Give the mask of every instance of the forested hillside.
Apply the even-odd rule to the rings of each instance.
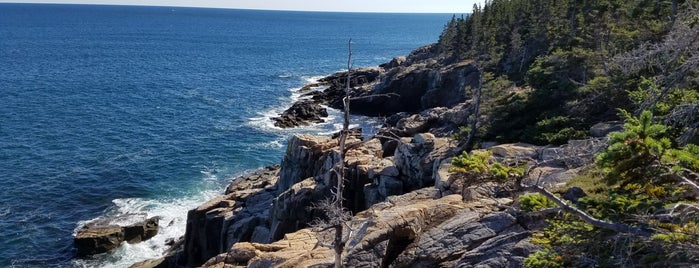
[[[697,129],[699,125],[699,10],[697,1],[650,1],[496,0],[474,7],[472,15],[453,19],[446,25],[435,51],[445,63],[472,61],[484,74],[479,88],[470,90],[481,113],[463,128],[457,137],[475,141],[472,148],[478,148],[478,141],[525,142],[540,144],[560,144],[587,137],[590,126],[602,122],[615,121],[624,122],[623,130],[609,135],[607,147],[596,155],[594,164],[587,166],[561,189],[544,190],[536,184],[522,184],[532,166],[543,164],[515,160],[493,161],[488,152],[466,152],[452,161],[452,171],[467,181],[493,182],[525,192],[538,192],[520,196],[518,207],[536,217],[545,216],[545,227],[530,240],[543,248],[524,260],[527,267],[687,267],[699,264],[699,207],[697,201],[699,194],[699,153]],[[566,197],[573,189],[580,195],[572,199]]]
[[[562,143],[572,138],[584,137],[589,126],[600,121],[618,120],[618,109],[624,109],[638,116],[642,110],[649,110],[671,127],[683,144],[696,139],[698,87],[699,49],[699,13],[697,1],[668,0],[618,1],[609,0],[587,1],[559,0],[497,0],[474,6],[471,16],[452,19],[445,27],[437,47],[445,62],[472,60],[486,72],[483,88],[483,112],[488,117],[479,119],[481,137],[503,141],[523,140],[539,144]]]

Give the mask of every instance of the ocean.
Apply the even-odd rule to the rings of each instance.
[[[339,129],[339,111],[332,111],[327,123],[287,130],[274,127],[269,117],[280,113],[299,97],[300,87],[321,77],[346,68],[347,42],[352,37],[354,67],[374,66],[436,41],[451,14],[395,14],[296,12],[159,7],[23,4],[0,4],[0,267],[127,267],[134,262],[159,257],[166,248],[164,241],[184,235],[187,211],[223,191],[233,177],[280,161],[288,138],[295,133],[327,134]],[[74,258],[73,234],[80,226],[97,219],[108,218],[116,222],[123,215],[160,216],[161,232],[151,240],[138,244],[125,244],[112,252],[83,259]],[[353,117],[369,134],[378,123],[376,119]]]

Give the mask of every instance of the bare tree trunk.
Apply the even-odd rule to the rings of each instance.
[[[345,96],[343,100],[344,112],[344,118],[343,127],[340,133],[339,140],[339,147],[340,153],[339,166],[340,170],[336,173],[338,177],[337,180],[335,204],[335,208],[339,211],[344,210],[343,203],[344,179],[345,164],[344,160],[346,152],[345,147],[346,140],[349,133],[349,116],[351,72],[351,59],[352,55],[351,44],[351,39],[349,39],[348,44],[347,79],[346,83]],[[341,219],[335,227],[334,247],[335,255],[335,268],[342,268],[342,253],[344,248],[343,233],[343,223]]]
[[[457,151],[458,152],[468,149],[473,139],[477,132],[478,123],[480,114],[479,113],[480,104],[482,95],[483,77],[483,72],[481,68],[477,65],[477,69],[479,73],[479,82],[478,86],[475,90],[474,99],[473,115],[473,119],[470,125],[471,128],[468,134],[466,141]]]

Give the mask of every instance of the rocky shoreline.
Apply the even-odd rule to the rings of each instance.
[[[346,207],[354,215],[348,223],[350,231],[342,261],[349,267],[422,267],[455,266],[521,267],[525,257],[540,248],[528,241],[533,232],[542,226],[542,219],[523,214],[511,208],[512,198],[491,185],[462,185],[448,172],[456,145],[450,138],[465,123],[471,112],[471,93],[464,89],[475,86],[479,76],[478,69],[468,62],[444,65],[439,63],[429,45],[378,67],[358,69],[352,72],[352,113],[386,117],[385,124],[378,135],[362,141],[360,135],[351,136],[347,144],[357,144],[350,148],[345,159],[348,181],[345,187]],[[339,159],[338,138],[303,134],[290,137],[282,162],[233,180],[224,193],[188,212],[186,233],[163,258],[137,263],[131,267],[327,267],[333,265],[333,250],[320,246],[327,234],[310,227],[313,220],[324,215],[313,205],[329,196],[336,179],[330,171]],[[547,187],[561,187],[591,159],[579,158],[571,162],[550,161],[580,149],[593,150],[600,145],[609,129],[596,129],[596,137],[583,141],[572,141],[560,147],[513,144],[494,145],[489,148],[497,158],[520,157],[548,162],[532,172]],[[275,120],[283,128],[318,122],[327,114],[321,105],[340,109],[346,73],[336,73],[319,81],[328,89],[306,93],[303,99]]]

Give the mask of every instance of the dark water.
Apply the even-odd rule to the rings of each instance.
[[[283,12],[153,7],[0,4],[0,267],[108,267],[124,267],[136,261],[159,256],[165,239],[183,235],[186,211],[221,191],[228,180],[236,174],[277,162],[281,158],[286,140],[291,134],[300,132],[325,133],[338,127],[334,122],[293,130],[283,130],[272,127],[268,117],[288,106],[298,96],[294,90],[317,77],[345,68],[347,40],[353,38],[354,66],[375,65],[408,53],[413,49],[436,41],[443,25],[452,15]],[[160,225],[173,224],[151,241],[136,245],[125,245],[113,252],[85,260],[73,260],[72,234],[79,225],[103,215],[135,214],[164,217]]]

